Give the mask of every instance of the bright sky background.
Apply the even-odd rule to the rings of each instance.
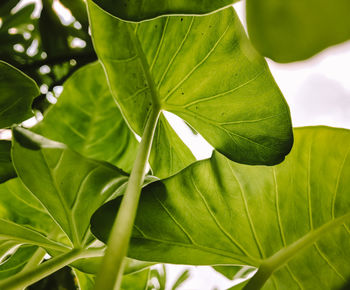
[[[286,99],[290,107],[294,127],[295,126],[320,125],[324,125],[347,128],[350,129],[350,41],[326,50],[306,61],[289,64],[278,64],[268,60],[269,67],[275,79]],[[232,286],[232,282],[219,275],[209,267],[167,266],[168,272],[168,285],[172,285],[177,276],[186,268],[191,268],[191,277],[182,287],[183,290],[202,290],[225,289]],[[211,156],[211,146],[199,136],[193,136],[189,128],[175,116],[169,113],[167,116],[177,132],[191,149],[198,159],[203,159]],[[61,21],[67,24],[72,22],[71,15],[62,9],[56,0],[55,1],[56,9],[60,11],[62,16]],[[244,4],[241,2],[234,5],[242,21],[244,22]],[[36,2],[36,0],[24,0],[23,3]],[[36,13],[40,13],[40,7],[37,7]]]

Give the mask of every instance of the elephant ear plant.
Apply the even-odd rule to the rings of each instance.
[[[152,289],[151,277],[158,277],[164,286],[166,277],[149,268],[156,263],[169,263],[195,265],[210,265],[227,275],[249,269],[250,278],[232,289],[334,289],[343,285],[350,275],[349,229],[350,215],[349,183],[350,165],[350,131],[343,129],[313,127],[296,129],[294,146],[289,108],[271,75],[264,59],[251,44],[229,1],[193,1],[189,7],[186,1],[162,2],[159,6],[151,1],[108,1],[87,0],[87,5],[92,41],[99,61],[84,66],[67,79],[57,103],[44,113],[43,120],[29,130],[17,125],[31,116],[30,104],[40,91],[34,81],[10,65],[0,61],[0,123],[2,128],[12,128],[12,141],[0,140],[0,289],[22,289],[66,266],[72,267],[79,289]],[[211,159],[196,161],[193,155],[165,118],[163,111],[171,112],[184,120],[215,148]],[[186,271],[174,286],[180,285],[187,276]],[[148,20],[141,22],[127,22],[112,15],[130,20]],[[142,137],[139,144],[135,135]],[[112,13],[105,12],[98,4]],[[42,262],[47,254],[50,258]]]

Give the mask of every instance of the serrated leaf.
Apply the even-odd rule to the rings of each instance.
[[[134,231],[129,250],[129,257],[150,261],[185,264],[235,264],[261,267],[251,281],[266,282],[264,289],[271,289],[275,287],[283,289],[334,289],[343,284],[345,279],[350,276],[350,242],[349,238],[350,214],[349,184],[350,168],[350,130],[325,127],[308,127],[295,130],[295,144],[291,153],[282,164],[273,167],[241,165],[230,161],[215,151],[211,159],[196,163],[170,178],[150,184],[141,195]],[[92,229],[95,235],[104,241],[107,237],[110,226],[105,220],[113,220],[113,215],[119,202],[117,198],[100,208],[92,217]],[[258,289],[262,284],[252,284],[250,289]]]
[[[264,1],[254,0],[247,0],[246,5],[248,31],[251,39],[258,50],[264,55],[278,62],[289,62],[303,60],[308,58],[328,47],[350,39],[350,19],[347,14],[350,10],[350,2],[346,0],[338,0],[334,1],[320,0],[296,1],[282,1],[268,0]]]
[[[0,60],[0,90],[1,94],[0,99],[0,128],[8,127],[16,123],[20,123],[33,115],[31,111],[31,105],[33,100],[39,93],[39,89],[34,81],[23,73],[12,66]]]
[[[89,221],[90,217],[95,210],[110,198],[117,195],[119,187],[127,182],[129,176],[121,170],[105,162],[101,162],[86,158],[75,152],[67,148],[64,144],[55,142],[47,139],[22,128],[18,127],[13,129],[13,162],[18,175],[28,189],[32,192],[70,239],[74,246],[82,246],[89,241],[90,236],[89,227]]]
[[[50,139],[65,143],[69,147],[87,157],[106,161],[113,164],[127,172],[131,170],[136,153],[138,143],[134,135],[130,130],[125,123],[118,107],[110,93],[106,79],[101,65],[97,61],[80,69],[75,73],[65,82],[62,93],[57,102],[45,115],[43,120],[32,130]]]
[[[204,14],[209,13],[232,4],[237,0],[190,0],[192,1],[180,0],[167,1],[163,0],[121,0],[92,0],[98,5],[109,13],[121,19],[132,21],[140,21],[154,18],[159,16],[171,14]]]
[[[242,163],[255,164],[273,164],[281,162],[292,147],[292,132],[288,107],[273,79],[264,60],[253,48],[247,38],[237,16],[231,7],[216,13],[200,17],[189,16],[165,17],[140,23],[136,25],[121,21],[104,12],[88,0],[89,13],[93,40],[96,52],[105,69],[113,95],[116,99],[126,120],[136,133],[141,134],[150,110],[158,108],[175,113],[189,123],[213,146],[231,159]]]

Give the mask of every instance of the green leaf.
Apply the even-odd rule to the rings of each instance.
[[[150,269],[145,269],[140,271],[129,274],[124,274],[121,287],[121,290],[147,290],[147,287],[149,276]],[[87,274],[75,269],[74,272],[77,278],[79,286],[79,289],[84,290],[90,290],[94,289],[94,282],[95,276],[90,274]]]
[[[17,273],[23,269],[23,268],[30,259],[35,252],[37,248],[36,246],[27,246],[27,245],[21,247],[4,262],[0,264],[0,280],[11,276]]]
[[[276,288],[285,289],[334,289],[344,283],[343,279],[350,276],[350,249],[349,245],[350,207],[349,189],[350,163],[350,130],[325,127],[308,127],[295,130],[295,144],[291,153],[282,164],[273,167],[241,165],[230,161],[215,151],[211,159],[198,162],[170,178],[152,183],[145,188],[141,196],[132,239],[129,250],[130,257],[148,261],[200,265],[230,264],[247,265],[260,268],[251,281],[261,283],[246,289],[258,289],[268,279],[264,289]],[[106,240],[111,225],[105,221],[112,220],[119,201],[117,199],[101,207],[92,217],[92,231],[99,239]]]
[[[213,266],[214,270],[220,273],[230,280],[241,279],[245,279],[253,272],[257,270],[256,268],[247,266]]]
[[[121,286],[121,290],[146,290],[148,282],[150,270],[146,269],[141,271],[126,275],[123,276],[122,284]]]
[[[315,54],[328,47],[345,41],[350,38],[350,19],[347,14],[350,10],[350,2],[347,0],[338,0],[334,1],[322,0],[294,1],[284,1],[268,0],[264,1],[254,0],[247,0],[246,5],[248,31],[251,39],[256,48],[264,55],[278,62],[289,62],[307,59]]]
[[[156,128],[155,134],[149,161],[152,167],[153,173],[156,176],[160,178],[165,178],[174,174],[186,167],[190,164],[196,161],[196,160],[192,153],[189,149],[182,141],[176,133],[163,115],[161,115],[159,119],[158,124]]]
[[[35,97],[39,94],[39,90],[35,82],[23,73],[12,66],[0,60],[0,89],[1,93],[0,102],[0,128],[8,127],[15,123],[20,123],[33,115],[31,111],[31,105],[34,97]]]
[[[152,107],[172,112],[184,119],[212,145],[232,160],[249,164],[273,164],[281,162],[292,147],[292,131],[288,106],[273,79],[263,58],[254,50],[246,36],[237,16],[231,7],[216,13],[201,17],[164,17],[134,25],[119,20],[104,12],[90,1],[88,5],[93,40],[96,52],[105,69],[113,95],[116,99],[126,120],[136,133],[141,135],[145,121]]]
[[[66,234],[75,246],[79,247],[84,245],[90,240],[89,224],[89,220],[93,212],[106,201],[113,196],[117,196],[119,187],[127,182],[128,178],[127,174],[115,167],[105,162],[101,162],[85,158],[79,154],[67,148],[64,144],[55,142],[47,139],[22,128],[18,127],[13,129],[13,161],[18,175],[28,189],[32,192],[48,211],[51,216]]]
[[[2,183],[12,178],[16,177],[16,173],[12,164],[11,157],[11,143],[10,141],[0,140],[0,183]]]
[[[62,244],[60,238],[55,241],[47,237],[54,231],[59,232],[59,230],[46,211],[34,196],[24,187],[19,178],[14,178],[0,185],[0,260],[12,249],[20,244],[28,244],[41,246],[47,249],[53,249],[59,251],[65,250],[66,246]]]
[[[232,4],[237,0],[221,0],[217,1],[209,0],[191,0],[193,1],[179,0],[168,1],[162,0],[116,0],[118,1],[110,0],[92,0],[100,7],[116,17],[126,20],[135,21],[140,21],[149,19],[168,14],[206,14]]]
[[[131,170],[133,162],[135,158],[138,142],[125,123],[118,107],[110,93],[106,79],[101,65],[97,62],[83,67],[76,72],[65,82],[62,93],[57,102],[45,115],[43,120],[32,130],[50,139],[65,143],[74,150],[87,157],[95,159],[107,161],[128,172]]]

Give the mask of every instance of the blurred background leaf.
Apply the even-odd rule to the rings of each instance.
[[[43,112],[49,107],[53,96],[59,96],[60,87],[71,74],[80,67],[97,59],[96,58],[88,31],[88,22],[86,10],[83,0],[40,0],[32,3],[16,0],[1,0],[0,5],[0,59],[9,63],[26,73],[36,81],[40,88],[42,94],[33,102],[33,108]]]

